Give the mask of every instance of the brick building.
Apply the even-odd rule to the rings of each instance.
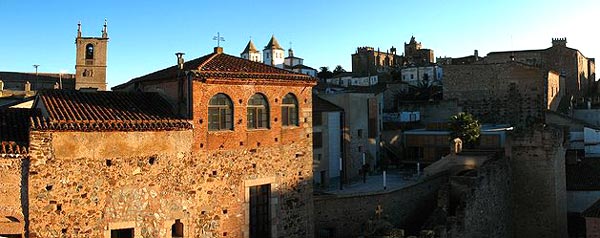
[[[557,110],[560,101],[563,97],[564,93],[558,73],[554,71],[550,71],[518,62],[510,62],[489,64],[445,65],[445,76],[443,90],[445,100],[458,100],[458,105],[462,107],[464,111],[472,114],[481,121],[499,123],[517,123],[543,121],[545,110]]]
[[[217,194],[205,198],[216,211],[226,210],[228,219],[216,221],[220,224],[217,234],[225,232],[232,237],[263,237],[248,228],[256,222],[263,226],[263,235],[291,237],[308,237],[312,235],[312,114],[311,88],[317,82],[312,77],[224,54],[222,48],[216,47],[213,53],[184,63],[180,54],[177,65],[137,78],[112,89],[119,91],[132,91],[157,92],[166,98],[178,114],[191,120],[193,127],[192,152],[204,169],[204,176],[218,178],[222,181],[211,186]],[[260,211],[256,215],[249,211]]]
[[[595,90],[594,83],[596,79],[595,70],[595,59],[586,57],[579,50],[567,47],[567,38],[553,38],[551,47],[546,49],[514,51],[496,52],[492,52],[487,55],[484,61],[487,63],[502,63],[510,61],[515,61],[542,68],[548,71],[552,70],[565,77],[565,91],[566,95],[585,96]]]
[[[3,138],[0,169],[6,178],[0,186],[3,191],[12,190],[16,193],[1,193],[11,198],[0,203],[0,211],[10,223],[0,223],[0,234],[27,233],[31,237],[312,237],[312,163],[311,88],[315,82],[313,78],[227,55],[218,47],[212,54],[137,78],[115,88],[119,92],[90,92],[59,90],[39,92],[34,105],[38,114],[17,120],[27,138],[25,142],[3,139],[9,133],[2,129]]]

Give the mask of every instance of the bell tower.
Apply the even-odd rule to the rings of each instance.
[[[106,90],[106,74],[107,52],[108,35],[107,30],[107,22],[105,18],[101,37],[82,37],[81,25],[80,21],[78,24],[77,35],[75,43],[76,43],[76,62],[75,69],[76,73],[75,80],[75,89],[88,88],[95,88],[102,91]]]

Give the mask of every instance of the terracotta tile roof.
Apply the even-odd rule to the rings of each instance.
[[[573,191],[574,190],[600,190],[600,160],[594,159],[584,159],[577,164],[566,164],[566,182],[567,190]]]
[[[1,142],[0,143],[0,157],[18,157],[22,155],[26,155],[28,150],[27,146],[17,144],[16,142],[11,142],[3,141]]]
[[[29,127],[30,129],[29,119],[32,115],[34,111],[30,109],[16,108],[6,108],[0,110],[0,155],[18,155],[27,154],[29,142]]]
[[[156,93],[97,91],[99,92],[86,92],[66,90],[47,90],[39,92],[35,106],[40,107],[39,103],[43,104],[42,116],[31,118],[32,128],[36,130],[85,131],[145,131],[168,130],[183,130],[193,128],[190,123],[174,114],[169,103]]]
[[[300,82],[315,85],[316,79],[308,75],[297,73],[260,63],[222,53],[215,52],[184,63],[183,70],[193,72],[196,80],[205,80],[209,78],[216,79],[240,79],[249,80],[272,81],[279,80],[283,81]],[[113,87],[112,90],[119,90],[133,83],[151,81],[157,81],[169,79],[174,79],[181,73],[177,66],[173,66],[141,77],[135,78],[126,83]]]

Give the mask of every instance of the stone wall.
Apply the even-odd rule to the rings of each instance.
[[[508,63],[461,65],[449,65],[445,67],[444,94],[444,99],[456,99],[463,110],[472,114],[484,122],[508,123],[534,122],[543,120],[543,113],[550,105],[555,106],[552,102],[560,100],[560,94],[552,96],[548,94],[548,86],[558,86],[558,77],[554,77],[554,73],[513,61]]]
[[[383,210],[381,218],[387,220],[395,227],[408,230],[408,233],[415,233],[419,231],[423,222],[424,222],[435,207],[438,188],[448,181],[446,175],[440,175],[400,189],[386,192],[348,195],[326,195],[316,196],[314,201],[315,215],[315,231],[322,232],[326,230],[332,234],[337,238],[343,238],[358,237],[364,235],[365,231],[365,225],[370,221],[377,219],[376,210],[379,204]]]
[[[506,158],[498,158],[484,163],[481,167],[477,168],[474,176],[454,176],[450,178],[452,193],[459,193],[461,201],[458,209],[455,219],[450,219],[452,222],[448,225],[450,229],[448,237],[511,237],[511,217],[510,200],[511,196],[510,189],[510,167]]]
[[[27,158],[20,158],[4,157],[0,155],[0,217],[3,221],[0,224],[0,234],[24,234],[25,217],[23,212],[23,208],[27,208],[26,200],[23,199],[22,195],[25,195],[22,185],[22,181],[27,178],[22,176],[23,166],[27,164]]]
[[[555,45],[549,48],[541,50],[510,51],[502,52],[496,52],[488,54],[484,61],[487,63],[503,63],[511,61],[512,56],[515,61],[542,68],[546,70],[553,70],[566,77],[566,86],[565,93],[571,95],[582,96],[591,91],[589,87],[595,79],[595,71],[594,62],[586,57],[578,50],[566,47],[566,38],[564,45]]]
[[[562,130],[548,126],[537,125],[528,131],[517,134],[507,142],[506,153],[509,157],[512,176],[512,209],[513,233],[523,237],[567,237],[567,212],[565,172],[565,151],[563,134]]]
[[[305,146],[299,143],[250,149],[245,147],[226,150],[219,149],[193,153],[192,145],[194,133],[189,131],[135,132],[44,132],[34,131],[31,135],[32,152],[29,185],[30,208],[29,225],[31,237],[110,237],[110,229],[134,228],[136,237],[166,237],[170,235],[172,225],[178,220],[184,224],[184,237],[248,237],[249,199],[249,186],[270,183],[272,187],[270,199],[273,237],[310,237],[312,233],[312,220],[311,154],[305,152]]]

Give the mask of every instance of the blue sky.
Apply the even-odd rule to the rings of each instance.
[[[578,49],[588,57],[600,57],[598,26],[599,1],[589,0],[561,1],[557,0],[453,1],[443,0],[408,1],[394,0],[366,1],[362,0],[248,1],[241,0],[205,1],[194,0],[168,1],[114,0],[94,1],[0,0],[0,27],[2,34],[0,41],[0,71],[33,72],[33,64],[40,64],[39,72],[58,72],[62,70],[73,73],[75,61],[75,43],[77,22],[81,20],[84,36],[99,36],[104,19],[109,21],[108,83],[110,88],[130,79],[176,64],[175,52],[185,52],[188,60],[210,53],[217,43],[211,39],[218,31],[227,40],[221,44],[227,54],[239,56],[251,36],[258,48],[264,47],[273,33],[286,50],[292,42],[295,55],[305,59],[305,64],[314,67],[342,65],[346,70],[351,70],[350,56],[358,46],[370,46],[384,50],[394,46],[400,50],[413,34],[426,48],[434,49],[435,56],[461,57],[472,54],[476,48],[482,56],[492,51],[539,49],[550,47],[552,37],[567,37],[569,47]]]

